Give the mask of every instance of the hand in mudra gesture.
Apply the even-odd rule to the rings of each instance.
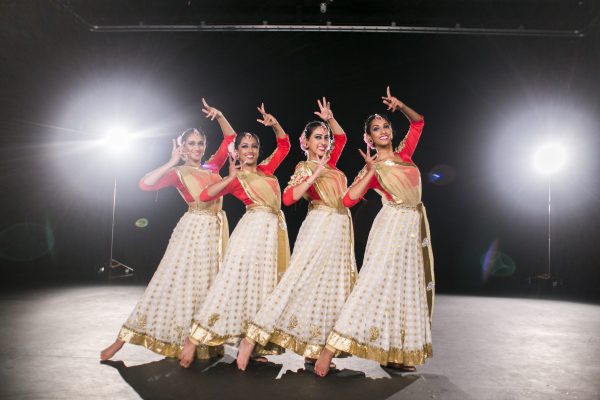
[[[376,159],[378,155],[376,154],[372,156],[371,157],[370,150],[370,149],[367,145],[366,155],[360,148],[359,151],[361,155],[365,161],[367,171],[372,171],[375,167]]]
[[[320,110],[319,111],[315,111],[314,114],[318,116],[320,118],[325,121],[327,121],[334,118],[333,113],[330,106],[330,102],[325,99],[327,98],[323,97],[322,100],[317,100],[318,105]]]
[[[202,106],[202,111],[206,114],[206,118],[210,118],[212,122],[215,118],[219,118],[223,116],[223,115],[221,111],[213,107],[209,106],[209,105],[204,98],[202,98],[203,108]]]
[[[271,114],[267,113],[264,106],[264,103],[261,103],[261,107],[257,107],[258,112],[262,115],[262,119],[257,119],[257,121],[265,126],[267,126],[271,127],[277,125],[278,123],[277,119]]]
[[[309,177],[307,181],[310,185],[311,184],[320,176],[326,165],[327,157],[328,156],[324,155],[322,157],[317,155],[317,160],[315,161],[317,166],[310,177]]]
[[[391,94],[390,87],[388,86],[387,85],[386,96],[382,96],[383,102],[387,107],[388,111],[394,112],[398,110],[401,110],[404,106],[404,104]]]

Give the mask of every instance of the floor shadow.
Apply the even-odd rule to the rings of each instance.
[[[281,368],[281,364],[253,362],[245,372],[238,371],[231,357],[226,356],[222,359],[211,362],[196,362],[187,370],[180,367],[176,359],[166,359],[137,366],[127,367],[122,361],[109,361],[103,363],[117,369],[125,381],[144,399],[249,399],[253,398],[276,399],[332,399],[341,398],[346,400],[363,399],[383,400],[395,395],[412,384],[422,379],[419,375],[395,375],[390,379],[367,379],[363,372],[347,370],[332,371],[327,378],[321,378],[308,370],[300,370],[296,373],[285,373],[281,379],[275,380]]]

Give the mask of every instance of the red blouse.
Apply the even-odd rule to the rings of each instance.
[[[334,134],[334,147],[329,156],[329,160],[327,161],[327,165],[335,169],[338,161],[345,146],[347,142],[347,137],[345,133],[342,133],[337,135]],[[290,206],[299,200],[294,200],[293,195],[293,188],[296,186],[288,186],[284,192],[282,198],[283,205]],[[315,188],[311,185],[306,193],[307,193],[311,201],[316,199],[316,201],[321,200]],[[301,183],[308,178],[307,176]]]
[[[196,201],[179,178],[175,168],[172,168],[153,185],[148,185],[143,182],[144,178],[141,179],[139,183],[139,188],[144,191],[156,191],[168,187],[174,187],[178,189],[183,196],[186,202],[190,203]],[[228,157],[228,145],[233,142],[236,136],[232,135],[230,136],[225,136],[217,150],[202,167],[217,174],[224,164]]]
[[[405,138],[398,148],[396,149],[395,154],[401,158],[403,162],[413,163],[412,156],[413,155],[419,140],[424,126],[424,119],[415,122],[411,121],[408,132]],[[366,188],[359,198],[354,200],[350,198],[348,190],[343,199],[344,206],[351,207],[358,203],[369,189],[377,190],[385,195],[386,199],[390,201],[392,200],[392,196],[383,189],[377,178],[376,174],[374,174]]]
[[[289,137],[287,134],[284,138],[277,138],[277,147],[273,154],[257,166],[257,170],[268,176],[272,176],[281,163],[285,158],[289,152],[290,148],[290,142]],[[208,201],[213,200],[226,194],[231,194],[242,201],[246,205],[250,205],[253,203],[244,190],[237,177],[231,181],[223,190],[214,196],[210,196],[208,193],[208,188],[205,188],[200,195],[200,200],[205,202]]]

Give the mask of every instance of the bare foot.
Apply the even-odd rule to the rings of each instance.
[[[110,359],[111,358],[121,349],[125,342],[122,340],[117,339],[115,342],[108,347],[101,351],[100,357],[101,361],[105,361]]]
[[[188,368],[194,360],[196,351],[196,345],[189,340],[189,337],[186,337],[183,349],[179,358],[180,362],[180,366],[184,368]]]
[[[239,370],[245,371],[249,361],[252,352],[254,348],[254,344],[245,338],[240,342],[239,351],[237,357],[237,365]]]
[[[325,377],[328,373],[330,369],[332,360],[334,353],[328,349],[324,348],[321,353],[315,365],[315,373],[321,377]]]
[[[317,359],[316,359],[305,357],[305,359],[304,359],[306,364],[315,365],[317,361]],[[330,369],[334,369],[336,368],[336,364],[332,362],[330,362]]]
[[[414,366],[408,366],[403,364],[393,363],[388,363],[386,366],[386,367],[398,370],[404,372],[416,372],[416,367]]]

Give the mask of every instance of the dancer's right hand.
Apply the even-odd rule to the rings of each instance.
[[[367,171],[373,171],[375,167],[376,159],[378,155],[376,154],[372,157],[370,153],[370,149],[367,145],[366,155],[361,149],[359,149],[360,155],[364,158],[366,166]]]
[[[327,158],[326,154],[320,158],[317,154],[317,163],[316,161],[317,166],[315,170],[312,174],[307,180],[307,183],[312,184],[320,175],[324,169],[326,164]]]
[[[169,164],[176,165],[183,159],[184,153],[183,146],[178,146],[177,143],[176,139],[172,139],[172,150],[170,160],[169,159]]]
[[[238,172],[240,171],[243,164],[238,160],[230,156],[229,157],[229,172],[228,177],[231,178],[236,177]]]

